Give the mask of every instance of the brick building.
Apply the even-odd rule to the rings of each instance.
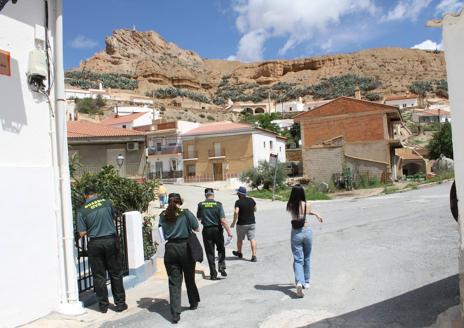
[[[344,167],[349,167],[355,176],[365,175],[383,180],[396,178],[395,155],[395,148],[400,148],[401,144],[395,126],[403,124],[398,108],[391,106],[345,97],[340,97],[311,111],[303,113],[295,117],[295,121],[301,125],[302,151],[304,174],[316,181],[329,182],[342,172]]]

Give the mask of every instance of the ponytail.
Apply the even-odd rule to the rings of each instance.
[[[165,211],[165,216],[167,223],[171,224],[175,222],[177,218],[179,211],[179,209],[177,205],[182,205],[182,201],[180,197],[175,196],[173,197],[169,197],[167,209]]]

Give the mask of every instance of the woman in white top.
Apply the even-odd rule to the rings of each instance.
[[[310,204],[306,202],[305,191],[302,185],[297,184],[292,189],[287,205],[287,210],[291,215],[291,222],[292,226],[291,237],[291,247],[294,259],[294,271],[296,288],[298,297],[304,297],[304,293],[303,289],[309,288],[310,272],[310,258],[312,243],[312,232],[306,215],[312,215],[316,216],[317,220],[322,223],[323,219],[319,214],[311,210]]]

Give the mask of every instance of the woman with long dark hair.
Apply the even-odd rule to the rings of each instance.
[[[168,195],[168,208],[160,214],[160,221],[159,225],[162,229],[164,238],[167,242],[165,248],[164,262],[169,279],[169,283],[170,305],[173,323],[177,323],[180,319],[181,307],[181,294],[182,280],[184,276],[191,311],[197,309],[200,299],[197,287],[195,283],[195,263],[190,252],[187,241],[190,234],[199,231],[199,226],[197,218],[187,209],[181,209],[182,201],[181,196],[175,192]]]
[[[322,223],[323,219],[319,214],[311,210],[311,205],[306,200],[304,187],[298,184],[293,186],[287,205],[287,210],[291,216],[292,231],[291,232],[291,247],[294,259],[293,265],[294,269],[295,281],[298,297],[304,297],[304,293],[303,289],[309,288],[310,274],[310,257],[312,245],[312,231],[309,224],[309,220],[305,217],[308,215],[312,215],[316,216],[317,220]]]

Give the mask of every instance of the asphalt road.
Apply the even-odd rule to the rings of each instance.
[[[312,205],[326,219],[322,225],[313,219],[312,224],[314,235],[311,263],[311,286],[304,299],[297,299],[293,283],[292,258],[289,241],[290,227],[289,218],[284,209],[285,204],[280,202],[258,201],[257,225],[258,263],[249,262],[250,254],[249,244],[245,244],[244,253],[245,259],[241,260],[228,256],[228,277],[200,289],[201,302],[198,311],[185,310],[181,316],[180,327],[351,327],[427,327],[434,323],[438,314],[458,303],[458,233],[456,224],[450,215],[448,197],[449,183],[402,193],[370,198],[316,202]],[[106,323],[103,327],[171,327],[168,302],[163,299],[153,305],[123,319]],[[189,186],[168,186],[169,191],[178,191],[186,198],[185,205],[192,209],[202,197],[201,189]],[[224,202],[226,213],[231,212],[235,196],[228,193],[217,193],[217,199]],[[182,305],[189,306],[184,292]],[[233,248],[229,246],[226,254],[230,255]]]

